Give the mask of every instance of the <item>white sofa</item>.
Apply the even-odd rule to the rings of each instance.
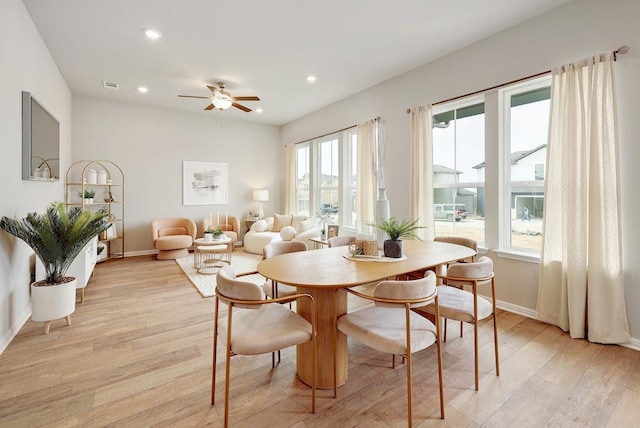
[[[245,251],[255,254],[262,254],[263,247],[270,243],[285,240],[290,240],[302,242],[306,244],[308,249],[313,249],[314,245],[308,238],[319,237],[321,229],[318,219],[300,215],[283,215],[275,214],[267,219],[256,221],[244,237],[244,247]]]

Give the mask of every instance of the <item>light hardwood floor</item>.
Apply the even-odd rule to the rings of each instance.
[[[0,427],[127,427],[172,426],[184,427],[221,426],[223,410],[224,352],[219,352],[216,406],[210,407],[213,299],[202,299],[174,261],[156,261],[149,255],[99,264],[86,292],[85,302],[78,305],[68,328],[62,320],[53,322],[50,335],[43,335],[42,323],[28,322],[0,357]],[[494,376],[491,321],[481,325],[481,380],[479,393],[473,390],[473,334],[468,326],[462,339],[456,336],[457,324],[450,325],[448,342],[444,346],[446,420],[439,419],[435,346],[414,356],[414,426],[471,427],[534,427],[541,426],[594,427],[625,427],[640,426],[640,352],[623,347],[592,344],[582,340],[572,340],[558,328],[506,312],[499,312],[501,377]],[[318,391],[317,414],[310,414],[310,390],[295,377],[295,347],[285,351],[280,365],[271,370],[271,355],[232,358],[230,424],[239,427],[382,427],[406,425],[406,397],[405,366],[390,369],[390,358],[350,340],[348,383],[339,389],[337,400],[331,397],[331,391]]]

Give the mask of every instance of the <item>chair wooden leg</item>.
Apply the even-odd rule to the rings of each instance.
[[[211,398],[211,405],[215,405],[215,391],[217,360],[217,347],[218,331],[217,332],[218,319],[219,299],[215,297],[214,323],[214,324],[213,335],[213,347],[212,370],[212,375]]]
[[[477,318],[474,321],[474,353],[475,375],[475,390],[478,391],[479,389],[479,361],[478,354],[479,350],[478,343],[478,323]]]
[[[45,335],[49,333],[51,322],[52,321],[45,321],[44,324],[44,333]]]
[[[499,362],[498,337],[497,314],[496,302],[495,289],[495,278],[491,278],[491,283],[492,296],[493,314],[494,338],[495,357],[496,371],[496,375],[499,376]]]
[[[443,318],[444,320],[444,335],[443,342],[447,343],[446,342],[447,338],[447,328],[448,322],[447,318]]]
[[[405,332],[406,336],[406,347],[407,387],[408,413],[408,426],[412,428],[412,381],[411,376],[412,372],[411,355],[411,328],[410,317],[411,311],[409,306],[407,303],[406,308],[406,318],[405,322],[406,330]]]
[[[440,407],[441,415],[441,419],[445,419],[444,400],[443,373],[442,364],[442,351],[441,330],[440,317],[439,312],[438,297],[436,297],[436,312],[435,316],[437,340],[436,339],[437,353],[438,365],[439,385]]]
[[[412,372],[411,361],[411,353],[409,347],[409,351],[406,356],[407,362],[406,366],[407,368],[407,389],[408,411],[408,426],[412,428],[412,381],[411,376]]]
[[[227,327],[226,359],[225,368],[225,387],[224,420],[224,427],[227,428],[228,426],[228,415],[229,411],[228,407],[229,401],[229,394],[230,386],[229,388],[230,374],[230,365],[231,349],[230,345],[231,343],[232,313],[232,309],[233,305],[229,303],[228,308],[229,313]]]

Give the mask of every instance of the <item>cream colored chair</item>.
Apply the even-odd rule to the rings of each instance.
[[[209,218],[205,217],[201,224],[202,229],[201,234],[210,226],[214,229],[220,228],[226,236],[232,240],[232,242],[237,242],[240,231],[240,223],[237,217],[233,216],[220,216],[220,223],[218,223],[218,215]]]
[[[483,256],[477,262],[469,263],[458,263],[450,265],[446,276],[442,276],[446,285],[438,286],[439,308],[432,305],[425,306],[414,309],[414,311],[424,316],[435,316],[438,309],[440,316],[445,318],[473,324],[474,330],[475,390],[479,390],[478,333],[478,322],[493,315],[495,359],[496,375],[499,375],[499,357],[497,319],[496,314],[493,263],[489,257]],[[491,285],[491,302],[479,295],[477,288],[481,285]],[[465,285],[472,288],[471,292],[462,289]]]
[[[434,238],[434,241],[441,242],[445,242],[464,246],[473,249],[477,254],[478,248],[477,241],[469,238],[454,236],[438,236]],[[474,262],[476,259],[475,255],[464,261]]]
[[[189,218],[162,218],[153,220],[151,224],[151,230],[153,245],[158,251],[157,259],[162,260],[169,260],[188,256],[188,248],[191,247],[196,236],[197,228],[195,222]]]
[[[267,259],[278,255],[295,252],[306,251],[307,247],[304,242],[292,241],[279,241],[270,243],[263,248],[263,259]],[[295,287],[284,284],[279,284],[275,281],[267,281],[263,286],[264,293],[270,298],[284,297],[296,294],[297,290]]]
[[[441,419],[444,419],[444,405],[440,332],[438,308],[438,297],[435,274],[429,270],[424,278],[410,281],[382,281],[376,287],[372,296],[347,289],[348,292],[362,298],[373,300],[375,305],[346,314],[337,319],[334,334],[334,396],[337,396],[337,355],[335,351],[337,347],[337,331],[340,331],[366,345],[381,352],[400,355],[406,359],[408,414],[408,426],[412,426],[412,354],[427,348],[436,342],[438,365]],[[437,315],[435,324],[413,312],[411,308],[432,303]]]
[[[334,247],[345,246],[355,243],[355,236],[337,236],[328,239],[328,247],[330,248]]]
[[[253,283],[237,279],[233,269],[227,266],[220,270],[217,276],[217,282],[215,303],[211,398],[211,405],[215,405],[215,399],[218,334],[225,334],[226,340],[224,427],[228,426],[230,375],[230,358],[234,355],[257,355],[271,352],[312,341],[312,363],[313,369],[311,398],[312,404],[312,413],[315,413],[316,378],[317,368],[316,319],[315,301],[310,294],[298,294],[287,297],[265,300],[261,288]],[[291,301],[298,299],[310,299],[311,323],[279,303]],[[229,306],[226,320],[219,320],[219,305],[221,301]]]
[[[454,236],[439,236],[434,238],[434,241],[441,242],[445,242],[459,245],[467,247],[473,249],[477,255],[478,247],[477,241],[469,238]],[[445,275],[447,267],[452,263],[448,264],[438,267],[436,274]],[[444,328],[443,341],[446,342],[447,338],[448,324],[447,320],[445,317]],[[458,262],[476,262],[476,255],[463,260],[458,260]],[[463,337],[463,324],[464,323],[460,322],[460,336]]]

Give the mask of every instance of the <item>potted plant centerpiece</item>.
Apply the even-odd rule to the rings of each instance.
[[[373,224],[371,225],[387,233],[389,239],[384,241],[384,257],[399,258],[403,257],[403,244],[401,238],[417,239],[421,240],[421,238],[415,234],[415,231],[425,227],[417,225],[418,219],[412,221],[408,220],[400,222],[394,217],[387,219],[381,218],[378,223]]]
[[[45,321],[45,334],[48,333],[51,320],[63,318],[70,324],[70,314],[74,312],[76,300],[76,278],[64,276],[74,260],[87,244],[95,237],[110,226],[107,217],[108,213],[104,210],[93,212],[76,207],[67,212],[62,202],[53,202],[44,214],[29,213],[24,219],[18,220],[3,216],[0,222],[0,228],[22,240],[29,245],[42,262],[45,269],[45,279],[31,283],[32,321]]]
[[[217,229],[213,231],[213,239],[216,240],[222,240],[224,235],[222,230],[219,226]]]
[[[203,235],[205,241],[208,242],[212,241],[214,237],[215,230],[212,226],[208,226]]]

